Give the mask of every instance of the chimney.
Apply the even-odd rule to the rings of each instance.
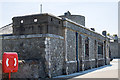
[[[89,28],[93,31],[95,31],[95,28]]]
[[[102,35],[106,36],[107,32],[106,31],[102,31]]]

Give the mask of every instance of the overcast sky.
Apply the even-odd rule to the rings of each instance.
[[[28,0],[19,0],[19,3],[18,1],[10,0],[1,0],[0,5],[0,27],[4,26],[10,23],[12,23],[12,17],[17,16],[21,16],[31,14],[36,14],[40,13],[40,4],[44,5],[43,6],[43,13],[50,13],[57,16],[65,14],[63,13],[69,11],[71,12],[71,14],[81,15],[85,16],[86,22],[85,21],[86,27],[91,28],[95,28],[96,32],[101,33],[102,33],[103,30],[106,30],[108,33],[113,34],[118,34],[118,1],[116,0],[83,0],[59,0],[61,1],[55,0],[32,0],[28,2]]]

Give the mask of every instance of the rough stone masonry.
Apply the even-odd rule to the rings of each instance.
[[[109,41],[107,37],[89,29],[85,27],[85,17],[80,15],[73,15],[69,12],[64,15],[58,17],[47,13],[45,14],[40,14],[30,15],[15,17],[12,18],[13,22],[12,23],[12,28],[10,32],[13,34],[1,35],[0,40],[2,40],[2,53],[5,52],[16,52],[18,53],[19,61],[19,67],[18,72],[14,73],[12,73],[12,78],[49,78],[61,75],[65,75],[77,72],[83,71],[105,65],[107,65],[110,63],[109,52]],[[8,74],[3,73],[2,77],[4,78],[8,77]]]

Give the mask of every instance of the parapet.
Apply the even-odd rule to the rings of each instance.
[[[40,14],[30,15],[22,16],[14,17],[12,18],[13,22],[13,35],[17,35],[32,34],[47,34],[47,33],[51,34],[55,34],[63,36],[62,35],[62,30],[61,32],[62,28],[61,30],[62,26],[62,19],[60,18],[47,13],[43,13],[45,14]]]

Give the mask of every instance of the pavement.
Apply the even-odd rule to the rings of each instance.
[[[118,78],[118,59],[114,59],[110,64],[111,65],[101,69],[99,69],[95,71],[82,75],[75,77],[73,78]]]
[[[81,79],[79,78],[84,79],[90,79],[90,78],[94,79],[105,78],[103,79],[107,78],[111,79],[110,78],[118,79],[118,61],[119,63],[119,67],[120,65],[120,59],[113,59],[110,63],[110,65],[107,65],[92,69],[81,72],[75,73],[68,75],[57,76],[56,78],[72,78],[69,80],[76,79]],[[120,72],[120,67],[119,70]]]

